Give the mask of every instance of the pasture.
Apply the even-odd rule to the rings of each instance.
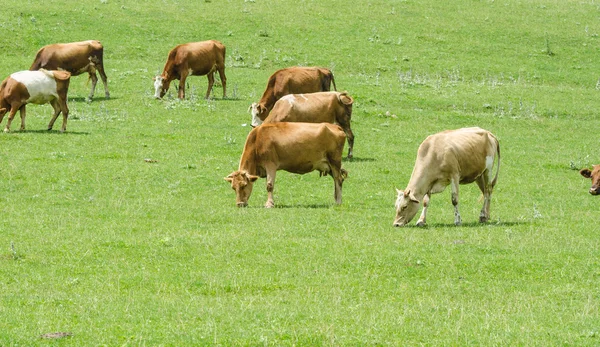
[[[576,169],[600,163],[598,136],[600,2],[592,0],[416,0],[316,1],[260,0],[148,1],[86,0],[0,1],[0,76],[29,68],[38,48],[51,43],[96,39],[102,41],[111,99],[105,100],[100,82],[93,103],[84,102],[89,90],[85,75],[72,77],[69,92],[70,117],[66,134],[45,130],[53,109],[48,105],[27,107],[27,131],[19,132],[14,120],[12,133],[0,134],[0,203],[0,346],[159,346],[236,345],[297,346],[430,345],[600,345],[600,251],[597,198],[587,194],[590,184]],[[265,209],[265,179],[257,181],[247,209],[236,208],[234,193],[223,177],[236,170],[250,123],[248,106],[259,99],[272,71],[294,65],[328,67],[334,72],[338,91],[348,91],[355,99],[352,126],[355,136],[354,159],[342,162],[350,177],[344,182],[342,206],[333,204],[333,179],[313,173],[302,176],[279,172],[275,184],[275,209]],[[491,200],[491,223],[477,224],[481,202],[477,185],[461,186],[460,204],[463,226],[455,228],[449,190],[431,197],[427,228],[393,228],[395,188],[404,189],[410,177],[418,146],[429,133],[475,125],[494,132],[500,142],[502,159],[499,180]],[[162,101],[153,99],[152,77],[161,72],[169,50],[179,43],[216,39],[227,47],[226,70],[229,98],[224,100],[218,81],[209,100],[204,100],[207,77],[189,77],[186,101],[177,100],[174,84]],[[42,334],[68,332],[70,337],[47,339]]]

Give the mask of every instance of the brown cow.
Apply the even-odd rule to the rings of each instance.
[[[484,203],[479,219],[481,223],[487,222],[490,216],[489,211],[491,195],[498,178],[500,162],[500,149],[498,141],[493,134],[479,127],[444,131],[427,137],[419,147],[416,162],[409,183],[404,191],[398,190],[398,197],[396,203],[396,217],[393,226],[403,226],[410,222],[418,211],[421,200],[423,200],[423,211],[417,223],[418,226],[426,226],[426,213],[429,201],[430,195],[441,192],[450,184],[452,189],[451,196],[455,211],[455,225],[461,225],[461,219],[458,208],[459,184],[465,184],[476,182],[484,195]],[[491,176],[496,155],[498,160],[495,176]]]
[[[265,207],[269,208],[274,206],[273,194],[276,171],[281,170],[299,174],[303,174],[316,170],[322,175],[330,174],[333,178],[335,187],[334,194],[336,204],[342,204],[342,184],[347,175],[347,171],[341,168],[341,159],[346,136],[342,129],[337,125],[326,123],[284,123],[265,124],[252,130],[249,134],[246,141],[238,169],[225,178],[236,192],[236,202],[238,207],[245,207],[251,194],[254,182],[260,177],[266,177],[268,197]]]
[[[264,121],[264,123],[286,122],[329,123],[335,123],[339,124],[347,135],[349,147],[348,154],[348,158],[352,158],[354,138],[350,125],[352,112],[353,98],[345,92],[316,92],[318,93],[296,94],[289,94],[283,97],[276,102],[268,117]],[[252,126],[257,126],[261,124],[252,124]]]
[[[591,178],[592,182],[592,185],[589,191],[590,195],[599,195],[600,193],[600,165],[593,165],[591,170],[586,168],[581,170],[580,169],[580,173],[583,177],[587,178]]]
[[[218,71],[223,88],[223,98],[226,98],[225,53],[226,55],[226,48],[221,42],[213,40],[181,44],[177,46],[170,51],[162,74],[154,78],[155,98],[162,98],[169,89],[171,81],[178,79],[179,83],[178,98],[185,99],[185,81],[189,74],[197,76],[207,75],[208,81],[208,87],[205,98],[208,99],[214,83],[214,72]]]
[[[96,73],[98,71],[104,85],[106,99],[110,98],[106,76],[103,63],[103,46],[99,41],[93,40],[87,41],[47,45],[43,47],[38,51],[35,59],[30,68],[32,71],[41,69],[52,70],[64,70],[69,72],[74,76],[87,72],[92,82],[91,90],[87,101],[92,101],[98,79]]]
[[[301,93],[310,93],[330,90],[331,83],[333,83],[334,90],[337,90],[332,72],[329,69],[317,67],[289,67],[291,68],[280,69],[271,75],[266,88],[261,99],[258,103],[253,103],[250,107],[253,118],[252,124],[258,123],[257,119],[264,121],[275,104],[280,98],[288,94]]]
[[[71,73],[64,71],[49,71],[41,68],[39,71],[21,71],[12,74],[3,81],[0,85],[0,123],[9,110],[10,112],[4,132],[9,132],[12,121],[17,111],[20,110],[21,120],[21,126],[20,130],[25,130],[26,104],[30,103],[41,104],[50,103],[54,109],[54,114],[48,126],[48,130],[51,130],[55,121],[60,113],[63,112],[63,121],[61,132],[65,132],[69,110],[67,106],[67,95]]]

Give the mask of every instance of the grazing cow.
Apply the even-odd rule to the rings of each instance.
[[[170,51],[162,74],[154,78],[155,98],[162,98],[168,90],[172,81],[178,79],[179,83],[178,96],[181,100],[185,98],[185,81],[189,74],[197,76],[207,75],[208,81],[208,87],[205,98],[208,99],[214,83],[214,72],[218,71],[223,88],[223,98],[226,98],[225,53],[226,55],[226,48],[221,42],[213,40],[181,44]]]
[[[591,170],[586,168],[581,170],[580,169],[580,173],[583,177],[587,178],[591,178],[592,182],[592,185],[589,191],[590,195],[599,195],[600,193],[600,165],[593,165]]]
[[[0,85],[0,123],[8,111],[10,112],[4,132],[9,132],[12,121],[17,111],[20,110],[21,120],[21,126],[20,130],[25,130],[26,104],[30,103],[41,104],[50,103],[54,109],[54,114],[48,126],[48,130],[51,130],[58,116],[62,111],[63,117],[63,121],[61,132],[65,132],[69,110],[67,106],[67,95],[71,73],[64,71],[49,71],[41,68],[39,71],[21,71],[12,74],[3,81]]]
[[[98,40],[89,40],[87,41],[58,44],[53,44],[42,47],[38,52],[34,61],[30,68],[31,71],[42,69],[51,70],[64,70],[69,72],[74,76],[87,72],[92,82],[91,90],[87,101],[92,101],[98,79],[96,73],[98,71],[104,85],[106,99],[110,98],[106,76],[103,63],[103,46]]]
[[[347,171],[341,168],[341,159],[346,136],[342,129],[337,125],[326,123],[284,123],[265,124],[252,130],[249,134],[246,141],[238,169],[225,178],[236,192],[236,202],[238,207],[245,207],[251,194],[254,182],[260,177],[267,177],[267,187],[268,197],[265,207],[269,208],[274,206],[273,194],[276,171],[281,170],[299,174],[303,174],[316,170],[322,175],[330,174],[333,178],[335,187],[334,194],[336,204],[342,204],[342,184],[347,175]]]
[[[288,94],[301,93],[310,93],[330,90],[331,83],[333,83],[334,90],[337,90],[332,72],[329,69],[317,67],[291,67],[289,68],[281,69],[272,74],[268,81],[267,87],[264,92],[262,97],[258,103],[253,103],[250,107],[253,119],[252,124],[258,123],[257,117],[260,121],[264,121],[275,104],[280,98]]]
[[[352,158],[354,138],[350,125],[352,112],[352,105],[354,101],[346,92],[316,92],[318,93],[296,94],[289,94],[284,96],[276,102],[268,117],[264,121],[264,123],[286,122],[329,123],[338,123],[342,128],[347,136],[349,147],[348,154],[348,158]],[[261,122],[251,126],[258,126]],[[257,117],[252,120],[260,120]]]
[[[467,184],[475,181],[483,193],[484,201],[479,220],[482,223],[489,221],[489,210],[492,191],[497,181],[500,163],[500,147],[497,139],[491,132],[475,127],[444,131],[427,137],[419,147],[416,162],[409,183],[404,191],[397,190],[398,194],[396,205],[396,217],[393,226],[403,226],[410,222],[418,211],[421,200],[423,200],[423,211],[417,223],[418,226],[426,226],[426,213],[429,201],[430,195],[441,192],[450,184],[452,189],[451,199],[455,210],[455,225],[461,225],[461,219],[458,208],[459,184]],[[498,159],[495,177],[492,172],[496,154]]]

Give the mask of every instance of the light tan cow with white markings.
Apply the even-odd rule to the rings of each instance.
[[[475,127],[444,131],[427,137],[419,147],[417,157],[410,180],[405,190],[398,190],[398,195],[396,203],[396,216],[393,226],[403,226],[410,222],[418,211],[421,201],[423,201],[423,209],[416,226],[426,226],[426,214],[431,194],[442,192],[450,184],[452,191],[451,196],[455,211],[455,225],[461,225],[461,219],[458,208],[459,194],[459,184],[465,184],[476,182],[483,194],[484,202],[480,215],[479,222],[484,223],[490,219],[490,202],[493,189],[497,182],[500,163],[500,149],[498,140],[492,133],[480,128]],[[493,176],[493,167],[497,155],[497,162],[496,172]]]

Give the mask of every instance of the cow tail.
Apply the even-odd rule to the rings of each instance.
[[[42,50],[44,49],[40,49],[37,53],[33,63],[32,64],[29,70],[31,71],[35,71],[40,69],[41,67],[42,69],[42,58],[41,60]]]
[[[331,81],[332,85],[333,83],[334,91],[337,91],[337,89],[333,73],[331,72],[330,71]]]
[[[496,139],[498,138],[493,137],[496,143],[496,152],[498,159],[495,177],[493,179],[491,183],[492,188],[493,187],[496,185],[499,173],[500,165],[500,145],[498,140]]]

